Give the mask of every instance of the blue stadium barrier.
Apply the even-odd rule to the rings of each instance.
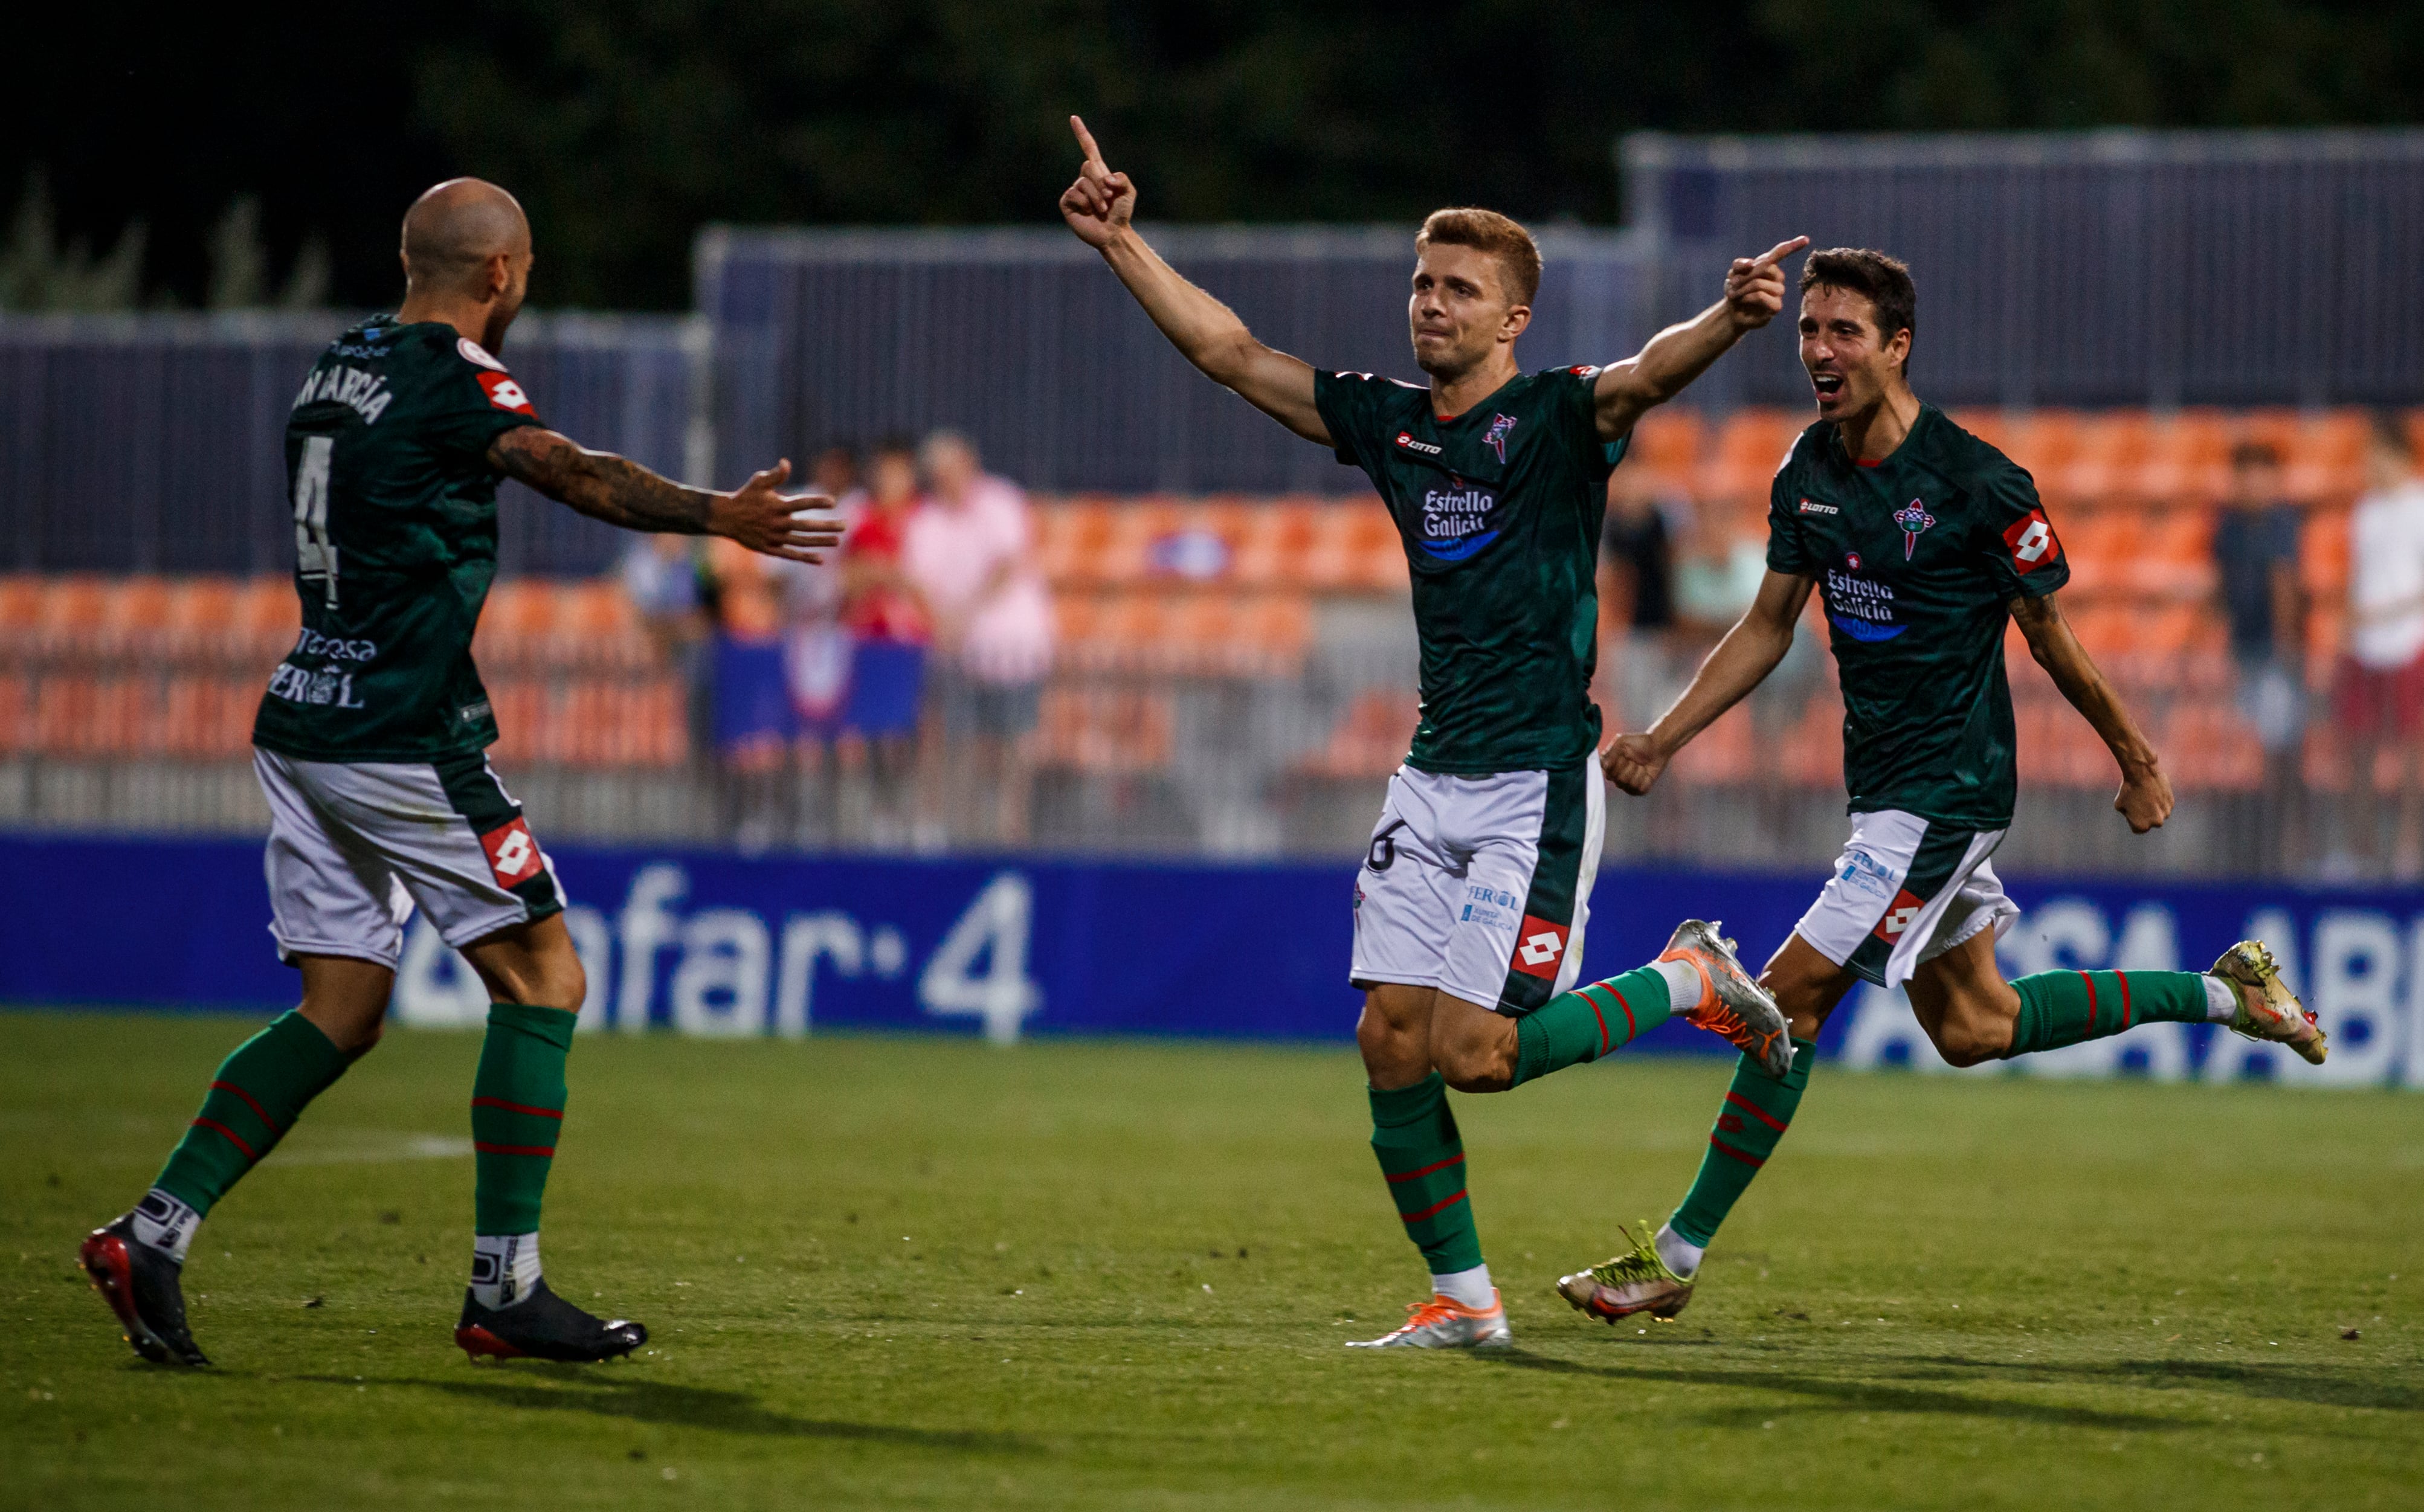
[[[553,857],[574,903],[567,920],[591,974],[583,1027],[751,1037],[832,1027],[983,1033],[1004,1042],[1030,1033],[1346,1041],[1359,1000],[1346,983],[1351,878],[1346,866],[1129,866],[1062,860],[742,859],[724,853],[565,848]],[[2201,965],[2243,933],[2272,940],[2334,1037],[2334,1056],[2322,1069],[2199,1026],[2157,1025],[2019,1063],[2029,1074],[2228,1080],[2252,1074],[2313,1085],[2424,1087],[2424,893],[2014,879],[2008,884],[2027,914],[2002,945],[2008,970]],[[273,958],[258,846],[241,841],[149,841],[0,836],[0,906],[8,927],[0,957],[0,1002],[262,1011],[292,1003],[295,979]],[[1756,960],[1786,936],[1821,878],[1624,868],[1600,877],[1586,949],[1586,974],[1604,977],[1653,955],[1679,916],[1722,916]],[[1822,1049],[1852,1063],[1943,1071],[1899,995],[1861,988],[1830,1023]],[[479,983],[417,918],[399,975],[396,1016],[411,1025],[476,1025],[486,1008]],[[1722,1048],[1710,1036],[1669,1023],[1642,1048],[1703,1053]]]

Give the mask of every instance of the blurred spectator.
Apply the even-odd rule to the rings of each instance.
[[[682,681],[688,748],[695,760],[712,749],[713,700],[711,661],[708,652],[710,619],[704,585],[700,537],[658,533],[638,538],[624,555],[620,575],[624,591],[633,605],[644,629]]]
[[[904,546],[912,520],[921,507],[915,444],[904,437],[892,437],[879,443],[871,456],[864,508],[839,551],[843,597],[841,622],[852,637],[851,670],[842,720],[846,732],[866,741],[874,788],[866,838],[879,849],[899,849],[910,839],[908,803],[915,789],[919,718],[933,624],[923,597],[903,568]]]
[[[2391,872],[2401,881],[2424,874],[2424,813],[2419,813],[2416,740],[2424,702],[2424,488],[2396,416],[2377,415],[2367,456],[2368,490],[2356,503],[2350,528],[2349,641],[2337,673],[2335,709],[2349,756],[2346,838],[2355,853],[2329,869],[2379,874],[2381,826],[2376,802],[2379,756],[2385,741],[2394,753],[2399,814]]]
[[[838,549],[818,564],[771,559],[767,565],[780,585],[784,669],[794,717],[794,751],[798,767],[796,840],[805,847],[830,843],[841,828],[841,769],[864,766],[862,742],[845,737],[844,717],[853,657],[852,636],[841,621],[845,594]],[[809,489],[836,501],[832,516],[847,532],[866,509],[866,497],[858,483],[858,459],[853,448],[837,443],[824,448],[810,468]]]
[[[1605,657],[1617,706],[1612,729],[1645,729],[1679,692],[1677,619],[1673,584],[1676,541],[1692,530],[1689,501],[1660,491],[1656,475],[1638,468],[1619,468],[1610,477],[1599,561],[1599,586]]]
[[[720,536],[710,541],[708,558],[714,581],[717,613],[713,654],[713,746],[726,779],[726,828],[742,850],[762,850],[772,845],[779,833],[782,804],[782,773],[796,721],[785,675],[780,591],[773,561]]]
[[[1043,681],[1050,667],[1053,631],[1050,604],[1036,561],[1033,526],[1024,492],[1008,480],[983,472],[972,443],[945,430],[929,438],[921,453],[931,495],[909,524],[903,561],[934,616],[943,662],[939,760],[929,767],[930,777],[962,807],[992,797],[989,823],[953,827],[1004,844],[1023,844],[1029,836],[1036,726]]]
[[[2303,820],[2303,737],[2306,714],[2303,670],[2304,606],[2299,572],[2300,511],[2284,498],[2282,466],[2276,450],[2262,441],[2241,440],[2232,451],[2226,504],[2219,514],[2212,547],[2232,655],[2238,669],[2238,706],[2257,733],[2263,752],[2264,775],[2254,825],[2246,829],[2242,862],[2255,873],[2278,875],[2298,863],[2297,830]]]

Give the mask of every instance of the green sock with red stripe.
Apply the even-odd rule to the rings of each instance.
[[[2181,971],[2096,971],[2059,970],[2032,974],[2014,982],[2021,1002],[2006,1058],[2113,1035],[2143,1023],[2158,1021],[2196,1023],[2212,1017],[2206,975]]]
[[[1789,1125],[1806,1088],[1815,1058],[1814,1042],[1795,1038],[1793,1068],[1781,1081],[1769,1077],[1761,1062],[1746,1054],[1741,1057],[1693,1186],[1667,1226],[1691,1244],[1705,1249],[1730,1210],[1775,1149]]]
[[[342,1075],[350,1062],[318,1027],[295,1011],[288,1011],[241,1045],[220,1064],[198,1114],[153,1185],[190,1207],[196,1218],[202,1215],[277,1144],[309,1103]]]
[[[1423,1081],[1406,1089],[1369,1091],[1374,1126],[1371,1141],[1408,1235],[1422,1251],[1434,1276],[1452,1275],[1482,1265],[1483,1259],[1467,1193],[1464,1154],[1441,1074],[1435,1071]]]
[[[475,1149],[475,1233],[481,1235],[526,1235],[538,1231],[542,1199],[561,1127],[567,1091],[565,1070],[576,1023],[575,1013],[551,1008],[496,1003],[491,1008],[473,1090],[471,1122]]]
[[[1588,1062],[1610,1053],[1665,1021],[1670,1014],[1670,991],[1666,978],[1655,963],[1558,995],[1517,1022],[1518,1054],[1512,1085],[1519,1085],[1573,1064]]]

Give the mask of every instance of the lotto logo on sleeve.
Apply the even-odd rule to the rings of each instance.
[[[1874,935],[1889,942],[1898,942],[1925,907],[1925,901],[1906,889],[1900,890],[1874,931]]]
[[[1570,932],[1570,927],[1527,915],[1523,919],[1511,963],[1511,970],[1545,979],[1555,979],[1564,958]]]
[[[506,824],[483,835],[479,837],[499,885],[508,888],[535,877],[543,868],[544,861],[538,847],[524,820],[518,817]]]
[[[2042,509],[2038,507],[2015,522],[2002,533],[2015,566],[2023,575],[2062,558],[2062,547]]]
[[[483,372],[473,375],[495,407],[525,415],[534,415],[534,409],[525,392],[510,375],[502,372]]]

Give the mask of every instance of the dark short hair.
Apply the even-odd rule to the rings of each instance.
[[[1418,252],[1433,245],[1466,246],[1497,259],[1505,275],[1507,290],[1515,305],[1529,307],[1537,296],[1542,263],[1537,244],[1525,227],[1498,212],[1474,207],[1457,207],[1437,210],[1427,217],[1415,240]]]
[[[1873,306],[1881,342],[1890,341],[1896,331],[1911,331],[1915,342],[1916,287],[1907,265],[1884,252],[1866,248],[1837,247],[1812,252],[1804,265],[1799,287],[1805,295],[1815,286],[1838,289],[1866,296]],[[1906,377],[1909,360],[1906,354],[1904,369]]]
[[[869,453],[871,457],[893,455],[906,456],[914,460],[918,454],[918,443],[915,438],[904,432],[890,432],[880,437]]]
[[[2240,439],[2233,445],[2230,455],[2230,465],[2234,470],[2255,467],[2280,467],[2282,459],[2278,449],[2268,441],[2251,438]]]

